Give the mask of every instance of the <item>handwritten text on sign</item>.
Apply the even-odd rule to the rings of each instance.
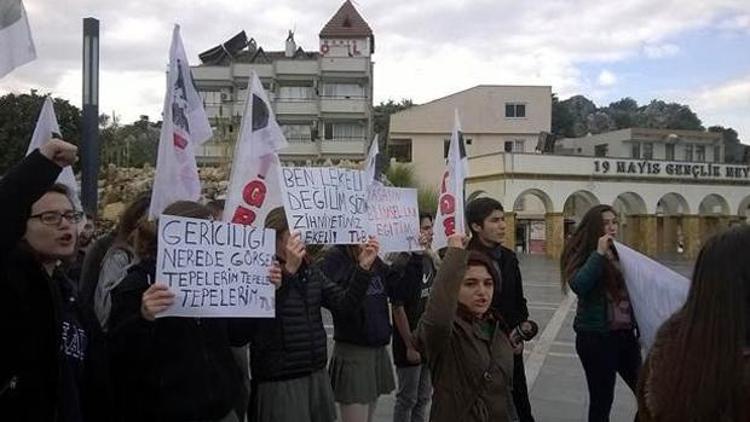
[[[419,240],[420,226],[417,196],[417,190],[413,189],[373,186],[368,193],[368,215],[372,233],[380,241],[381,252],[397,252],[422,250]]]
[[[363,172],[358,170],[330,167],[282,167],[281,180],[284,191],[282,197],[290,231],[300,231],[305,244],[354,244],[363,242],[367,239],[368,225],[366,202],[366,188],[363,184]]]
[[[162,215],[159,220],[158,247],[156,280],[166,284],[175,295],[175,304],[158,316],[203,317],[275,317],[275,287],[270,283],[269,274],[275,256],[275,231],[231,223]]]

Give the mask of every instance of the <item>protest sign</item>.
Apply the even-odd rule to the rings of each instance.
[[[158,246],[156,280],[167,285],[175,295],[174,305],[157,316],[202,317],[275,317],[275,286],[270,282],[269,273],[274,261],[275,249],[275,231],[232,223],[163,215],[159,219]]]
[[[374,185],[369,189],[367,202],[368,210],[368,218],[372,234],[377,238],[380,244],[380,249],[382,253],[423,250],[419,243],[420,227],[417,194],[417,189],[385,187]]]
[[[283,190],[282,197],[290,231],[301,231],[302,239],[306,244],[355,244],[365,242],[369,231],[366,202],[366,193],[367,187],[363,182],[363,171],[333,167],[282,167],[280,177]]]
[[[690,285],[690,280],[667,267],[616,241],[615,245],[633,309],[638,326],[639,340],[646,351],[650,349],[656,337],[659,327],[685,303]]]

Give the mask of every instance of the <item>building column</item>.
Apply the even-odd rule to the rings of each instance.
[[[640,215],[627,215],[627,226],[622,230],[623,232],[620,237],[621,241],[626,244],[633,249],[640,250],[641,246],[640,239]]]
[[[639,215],[639,230],[637,235],[638,241],[637,243],[639,247],[638,250],[642,253],[649,256],[654,256],[659,252],[658,237],[657,216],[652,214]]]
[[[515,252],[516,240],[516,230],[517,216],[515,212],[504,212],[505,230],[505,240],[503,246],[512,250]]]
[[[697,257],[701,247],[701,217],[698,215],[685,215],[682,217],[683,225],[683,234],[685,245],[684,255],[689,259],[693,259]]]
[[[564,215],[560,212],[552,212],[545,215],[545,229],[546,234],[545,239],[546,253],[548,257],[558,260],[561,256],[564,244]]]

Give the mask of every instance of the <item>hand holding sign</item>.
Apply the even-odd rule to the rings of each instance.
[[[59,139],[53,138],[47,142],[40,146],[39,150],[42,155],[62,168],[72,165],[76,162],[78,148],[74,145]]]
[[[371,270],[373,264],[378,256],[379,251],[380,247],[379,243],[376,238],[370,236],[367,241],[363,246],[358,258],[358,261],[361,268],[367,271]]]
[[[269,271],[269,280],[275,287],[277,289],[281,287],[282,279],[282,271],[280,265],[278,261],[274,261],[273,265]]]
[[[142,298],[141,313],[142,317],[148,321],[154,321],[158,313],[162,312],[172,305],[176,294],[170,291],[167,285],[160,283],[156,283],[152,285],[143,293]]]
[[[286,262],[284,268],[286,272],[292,275],[296,274],[306,254],[305,246],[301,239],[301,232],[296,232],[289,237],[285,248],[286,256]]]

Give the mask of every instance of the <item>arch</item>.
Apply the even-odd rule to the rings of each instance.
[[[645,200],[638,194],[634,192],[625,192],[618,195],[612,203],[613,208],[618,211],[618,214],[632,215],[643,214],[647,214],[647,208]]]
[[[466,204],[470,203],[473,200],[482,196],[488,195],[487,194],[487,192],[483,190],[476,190],[467,196],[465,200]]]
[[[737,211],[737,215],[741,217],[750,218],[750,194],[742,199],[740,203]]]
[[[728,201],[722,196],[714,193],[712,193],[703,198],[699,206],[699,215],[712,215],[716,216],[721,215],[728,216],[730,212]]]
[[[577,221],[579,221],[591,207],[600,204],[599,200],[594,194],[589,191],[583,190],[579,190],[570,194],[566,199],[563,206],[563,212],[564,216],[573,218]]]
[[[656,210],[656,215],[682,215],[691,213],[687,200],[680,193],[671,192],[664,195],[657,201]]]
[[[553,204],[551,198],[545,192],[538,189],[533,188],[522,191],[516,198],[513,204],[513,211],[525,211],[527,208],[524,203],[524,197],[530,195],[534,197],[539,200],[542,204],[544,208],[544,213],[554,212]]]

